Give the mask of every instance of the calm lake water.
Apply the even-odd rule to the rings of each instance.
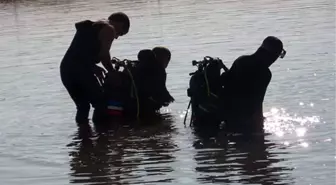
[[[208,183],[219,184],[314,184],[335,185],[335,5],[333,0],[286,0],[282,1],[268,0],[243,1],[239,0],[151,0],[147,1],[137,0],[112,1],[104,0],[56,0],[52,1],[38,0],[7,1],[1,0],[0,7],[0,162],[0,185],[24,184],[28,185],[101,184],[200,184]],[[79,130],[74,122],[75,109],[74,105],[61,83],[59,73],[59,64],[74,34],[74,23],[86,19],[96,20],[107,17],[111,12],[125,11],[131,17],[131,28],[129,34],[114,42],[111,51],[112,56],[134,59],[140,49],[163,45],[172,49],[172,61],[168,68],[168,87],[177,102],[162,111],[168,119],[164,122],[145,127],[122,127],[113,133],[98,135],[93,129]],[[265,124],[266,135],[261,135],[249,138],[227,137],[223,134],[209,139],[198,136],[191,128],[183,126],[183,116],[189,100],[186,94],[189,78],[188,73],[196,70],[191,65],[191,61],[208,55],[222,58],[229,67],[239,55],[249,54],[255,51],[263,39],[269,35],[275,35],[282,39],[287,50],[286,58],[275,63],[271,68],[273,75],[264,103],[267,120]]]

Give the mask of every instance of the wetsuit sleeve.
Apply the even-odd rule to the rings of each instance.
[[[175,101],[174,100],[174,99],[169,92],[166,86],[166,83],[167,75],[168,74],[164,73],[163,82],[162,86],[163,84],[162,92],[164,96],[166,101],[169,102]]]
[[[113,70],[113,67],[110,61],[111,61],[111,57],[109,51],[110,49],[115,36],[115,33],[114,28],[108,25],[107,25],[103,27],[99,34],[100,46],[100,51],[99,56],[102,63],[105,68],[110,72]]]
[[[157,100],[157,101],[162,103],[163,104],[169,103],[173,101],[174,101],[174,99],[170,94],[166,87],[166,79],[167,75],[166,72],[162,71],[162,74],[160,70],[160,74],[158,74],[157,79],[155,84],[156,84],[154,95],[154,97],[153,98]]]
[[[256,86],[254,90],[255,90],[255,104],[259,106],[256,108],[261,109],[258,111],[262,112],[262,105],[264,100],[265,94],[266,96],[267,89],[272,77],[272,75],[269,69],[265,69],[267,70],[260,70],[257,80],[258,80],[258,86]]]

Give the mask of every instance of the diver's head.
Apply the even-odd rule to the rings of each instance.
[[[286,52],[283,48],[283,44],[281,40],[276,37],[272,36],[267,36],[269,37],[265,38],[262,44],[259,48],[258,51],[259,54],[260,52],[262,58],[261,58],[265,65],[269,66],[273,64],[279,57],[282,58],[284,58],[286,54]]]
[[[154,52],[154,53],[158,61],[163,67],[163,68],[167,68],[168,65],[171,59],[171,54],[170,50],[164,47],[156,47],[151,50]]]
[[[156,58],[156,57],[153,51],[149,49],[142,49],[144,50],[140,50],[137,56],[138,60],[142,63],[155,62]]]
[[[121,12],[117,12],[112,14],[108,17],[109,24],[111,24],[116,30],[116,34],[115,39],[116,39],[120,36],[126,35],[129,31],[130,26],[130,22],[129,18],[125,13]]]

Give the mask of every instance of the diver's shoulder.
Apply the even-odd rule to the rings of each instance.
[[[253,57],[250,55],[243,55],[239,57],[235,60],[238,61],[242,61],[249,60]]]
[[[247,61],[251,60],[251,56],[249,55],[243,55],[239,57],[234,61],[233,65],[239,65],[240,66],[247,63]]]
[[[92,25],[93,23],[94,25],[94,22],[90,20],[83,20],[75,23],[75,27],[78,29],[83,28],[87,28],[87,27]]]
[[[100,31],[100,35],[102,35],[104,37],[109,37],[113,35],[113,39],[116,32],[116,31],[114,27],[112,26],[114,25],[112,25],[107,22],[103,20],[102,22],[101,20],[99,21],[94,22],[94,26],[98,26]]]

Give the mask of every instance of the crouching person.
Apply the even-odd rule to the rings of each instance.
[[[139,97],[140,101],[140,114],[143,115],[153,114],[154,113],[164,106],[167,106],[175,100],[170,94],[166,87],[166,79],[167,75],[165,70],[170,62],[171,57],[171,53],[167,48],[161,47],[156,47],[151,50],[147,49],[141,50],[138,54],[139,65],[137,67],[135,71],[135,79],[138,90]]]
[[[153,115],[164,106],[167,106],[175,100],[170,94],[166,87],[166,77],[167,75],[165,70],[171,58],[171,54],[168,49],[161,47],[157,47],[152,50],[146,49],[139,51],[138,56],[138,61],[129,61],[135,65],[129,65],[127,64],[123,66],[124,70],[119,70],[119,69],[112,71],[107,74],[103,85],[105,100],[107,103],[107,111],[109,120],[126,120]]]

